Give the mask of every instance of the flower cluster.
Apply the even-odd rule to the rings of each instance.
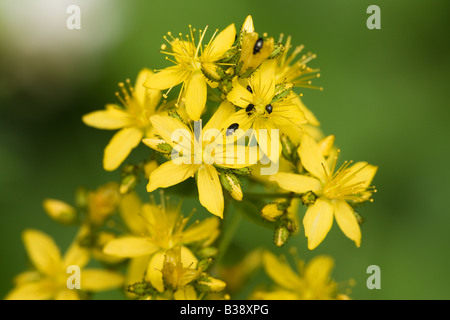
[[[297,271],[292,270],[288,263],[267,249],[250,252],[242,261],[232,266],[221,265],[234,229],[227,229],[223,221],[242,215],[273,230],[274,249],[285,245],[289,238],[303,229],[310,251],[324,241],[335,219],[341,231],[359,247],[361,243],[361,217],[355,208],[372,199],[375,189],[371,184],[378,167],[365,162],[346,161],[338,165],[339,150],[335,145],[335,135],[324,135],[318,119],[304,104],[298,90],[322,88],[311,84],[319,75],[319,70],[306,65],[317,57],[311,53],[303,53],[303,46],[292,47],[292,37],[282,35],[277,39],[255,31],[252,17],[248,16],[239,30],[232,23],[221,31],[215,30],[210,37],[208,27],[198,30],[190,26],[187,35],[167,33],[160,50],[173,65],[159,70],[141,69],[133,86],[130,80],[119,83],[118,104],[107,104],[105,109],[92,112],[83,116],[83,123],[95,128],[118,131],[104,149],[103,166],[108,172],[121,168],[121,181],[106,184],[93,191],[79,189],[74,206],[55,199],[45,199],[44,208],[50,217],[63,224],[77,224],[79,231],[71,247],[62,259],[53,240],[41,232],[29,229],[23,233],[23,241],[35,270],[19,275],[8,298],[14,299],[75,298],[88,298],[92,292],[122,287],[127,298],[152,299],[230,299],[256,268],[261,267],[276,284],[274,288],[259,288],[248,298],[257,299],[347,299],[330,276],[334,263],[330,256],[317,256],[307,264],[297,258]],[[66,268],[72,265],[84,267],[91,258],[100,261],[107,266],[104,270],[82,270],[80,291],[68,290]],[[212,216],[191,222],[195,210],[185,215],[182,201],[173,200],[177,194],[183,198],[191,196]],[[150,148],[150,157],[137,163],[125,163],[130,153],[137,147]],[[155,201],[154,192],[160,192],[160,199]],[[302,205],[307,210],[301,219]],[[143,180],[147,188],[139,188]]]

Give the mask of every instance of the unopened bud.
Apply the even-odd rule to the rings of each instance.
[[[126,175],[126,176],[122,178],[121,183],[119,188],[119,192],[122,194],[126,194],[133,190],[136,186],[138,182],[138,178],[133,174],[129,175]]]
[[[206,292],[219,292],[225,289],[226,285],[226,283],[221,280],[208,276],[200,278],[197,282],[197,284],[196,288],[201,291]]]
[[[312,192],[306,192],[308,193],[303,194],[301,198],[303,203],[305,206],[309,206],[315,203],[317,196]]]
[[[284,211],[279,209],[279,204],[277,203],[270,203],[266,205],[265,205],[261,211],[261,214],[264,219],[271,221],[276,221],[284,212]]]
[[[298,159],[296,149],[296,147],[292,142],[288,136],[283,134],[280,138],[281,143],[282,147],[282,155],[289,161],[294,163]]]
[[[76,221],[77,212],[75,208],[68,204],[62,201],[54,199],[45,199],[43,202],[44,209],[50,217],[54,220],[63,224],[70,224]]]
[[[232,173],[225,171],[221,171],[219,175],[222,186],[226,189],[235,200],[240,201],[243,199],[243,195],[241,187],[241,183],[239,179]]]
[[[283,246],[287,241],[289,238],[290,234],[287,228],[283,226],[280,227],[279,227],[275,230],[274,239],[274,244],[279,247]]]

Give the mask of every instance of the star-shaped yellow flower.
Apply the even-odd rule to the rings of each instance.
[[[191,128],[179,119],[166,115],[156,115],[149,118],[156,132],[162,139],[144,139],[143,143],[160,152],[159,145],[166,144],[180,152],[179,156],[164,163],[150,174],[147,191],[151,192],[159,188],[166,188],[182,182],[196,174],[200,202],[208,211],[221,218],[223,217],[224,203],[223,191],[218,172],[214,165],[229,168],[242,168],[250,165],[245,160],[241,162],[237,160],[246,157],[246,153],[236,152],[234,147],[228,147],[222,144],[227,137],[218,129],[224,127],[220,125],[233,114],[234,108],[229,102],[225,100],[204,127],[198,137],[194,133]],[[210,136],[211,131],[218,133]],[[173,138],[182,138],[181,142]],[[180,135],[172,135],[178,131]],[[187,154],[182,153],[187,150]]]
[[[291,134],[292,129],[307,122],[303,113],[299,106],[294,94],[290,90],[290,84],[284,83],[277,83],[276,78],[276,60],[266,60],[260,67],[249,79],[240,80],[236,77],[233,81],[233,87],[227,96],[228,100],[241,109],[228,119],[227,124],[237,123],[240,129],[244,131],[252,128],[255,132],[255,136],[260,145],[261,150],[269,157],[271,161],[278,162],[279,153],[270,152],[269,148],[272,144],[271,133],[271,129],[276,129],[285,134]],[[267,130],[267,143],[261,143],[259,135],[261,129]],[[280,152],[282,148],[277,148]]]
[[[337,170],[335,170],[337,158],[336,156],[330,166],[330,161],[326,161],[317,143],[311,136],[304,134],[301,139],[298,151],[302,165],[310,175],[304,175],[292,173],[279,172],[270,178],[277,182],[281,188],[301,194],[311,191],[318,197],[313,205],[309,206],[303,220],[305,234],[308,239],[308,248],[311,250],[317,247],[323,240],[331,228],[334,216],[339,226],[346,236],[355,242],[356,246],[360,247],[361,237],[360,227],[353,209],[348,202],[358,203],[370,200],[372,194],[375,190],[370,185],[378,168],[365,162],[358,162],[352,165],[347,161]]]
[[[171,47],[171,51],[162,51],[166,54],[175,58],[175,60],[170,60],[176,65],[161,70],[154,74],[150,75],[144,85],[149,88],[162,90],[166,89],[170,89],[183,82],[179,97],[184,93],[185,104],[187,113],[190,119],[195,121],[199,120],[205,107],[207,96],[207,79],[205,75],[210,79],[220,80],[220,76],[217,72],[217,62],[225,57],[226,52],[230,49],[235,40],[236,32],[234,24],[231,24],[216,36],[217,31],[206,46],[203,45],[203,40],[206,33],[206,29],[199,32],[199,38],[197,44],[192,28],[190,34],[185,40],[173,37],[170,32],[168,34],[170,38],[164,37]]]
[[[210,245],[219,235],[219,220],[215,216],[187,226],[189,218],[183,216],[180,211],[180,206],[174,207],[169,205],[167,201],[162,197],[162,203],[159,205],[155,203],[142,203],[139,197],[134,193],[130,193],[122,197],[120,214],[131,233],[110,241],[103,247],[103,252],[109,255],[125,258],[131,258],[128,269],[126,283],[130,284],[141,281],[144,277],[153,284],[151,285],[161,293],[165,290],[162,271],[166,250],[180,246],[181,266],[196,268],[198,260],[187,246],[194,243],[206,246]]]
[[[253,293],[252,298],[255,299],[281,300],[323,300],[348,299],[347,295],[339,293],[337,284],[330,276],[335,263],[331,257],[325,255],[315,256],[306,266],[302,260],[296,260],[297,272],[293,270],[284,257],[278,257],[266,250],[263,254],[263,265],[266,272],[269,276],[277,285],[273,290],[269,291],[259,290]]]
[[[22,273],[16,277],[16,287],[7,295],[6,299],[15,300],[44,300],[48,299],[67,300],[80,299],[80,290],[96,292],[120,287],[124,280],[123,276],[115,272],[101,269],[84,269],[90,258],[88,250],[79,246],[76,240],[71,246],[62,258],[60,252],[53,239],[43,232],[36,230],[29,229],[22,232],[23,239],[28,255],[36,270]],[[76,266],[80,268],[80,289],[69,289],[67,282],[71,274],[69,266]]]
[[[82,120],[85,124],[99,129],[112,130],[121,129],[113,137],[106,147],[104,151],[103,165],[105,170],[110,171],[117,169],[130,153],[141,141],[143,137],[147,135],[151,128],[148,117],[158,112],[157,108],[162,95],[159,90],[151,90],[144,87],[143,83],[152,72],[147,69],[143,69],[138,76],[134,88],[130,84],[127,80],[127,84],[119,83],[123,96],[117,95],[122,102],[123,107],[113,104],[106,105],[106,110],[101,110],[92,112],[83,116]],[[127,91],[126,84],[129,87]]]

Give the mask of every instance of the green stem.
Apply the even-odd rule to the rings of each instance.
[[[265,198],[291,198],[293,197],[292,193],[255,193],[245,192],[244,197],[249,198],[256,198],[260,199]],[[300,195],[296,195],[294,196],[298,196]]]
[[[241,215],[235,210],[224,210],[226,215],[223,223],[223,227],[221,233],[221,239],[218,246],[218,254],[216,258],[216,264],[220,264],[221,261],[225,255],[239,226],[241,219]],[[226,205],[226,209],[227,209],[231,206]]]

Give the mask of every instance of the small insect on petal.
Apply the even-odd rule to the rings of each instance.
[[[269,105],[266,105],[265,109],[268,114],[271,114],[273,111],[273,106],[271,104],[267,104]]]
[[[255,54],[259,53],[263,46],[264,41],[263,38],[258,38],[254,46],[253,50],[253,54]]]
[[[253,94],[252,88],[249,86],[251,85],[247,85],[247,90],[251,93]]]
[[[255,108],[256,107],[252,104],[250,104],[246,107],[245,111],[246,109],[246,112],[248,115],[249,116],[254,112]]]
[[[238,129],[239,128],[239,124],[238,123],[234,123],[232,124],[227,128],[226,132],[226,136],[228,136],[234,133],[234,131]]]

